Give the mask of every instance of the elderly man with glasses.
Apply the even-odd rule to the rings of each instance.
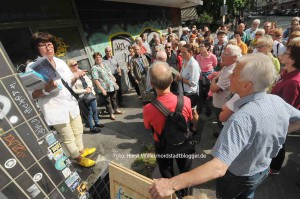
[[[229,75],[230,75],[235,67],[236,63],[236,61],[241,54],[241,50],[238,46],[232,45],[228,45],[225,49],[221,56],[222,60],[221,64],[223,67],[220,73],[217,77],[212,80],[210,88],[213,93],[213,104],[215,108],[216,117],[220,130],[222,130],[223,126],[220,120],[219,119],[219,115],[222,110],[221,108],[228,100],[227,98],[230,93],[229,89],[230,85]],[[218,137],[219,133],[215,133],[213,136]]]
[[[230,91],[238,94],[241,98],[234,103],[235,109],[239,109],[229,118],[222,131],[211,152],[214,159],[192,170],[168,179],[155,179],[149,191],[153,198],[159,199],[172,194],[176,191],[204,183],[217,178],[216,187],[216,194],[217,198],[243,198],[254,199],[256,188],[267,178],[269,171],[269,166],[273,157],[277,154],[286,138],[290,123],[294,124],[300,121],[300,111],[288,104],[278,96],[267,94],[266,91],[276,78],[276,74],[272,60],[268,56],[261,53],[257,53],[244,56],[238,59],[235,68],[230,76]],[[233,52],[227,51],[225,56],[232,56]]]

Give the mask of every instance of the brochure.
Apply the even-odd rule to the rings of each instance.
[[[49,60],[48,61],[47,57],[42,57],[40,58],[39,58],[29,66],[30,68],[41,75],[49,80],[53,80],[56,76],[56,71],[53,67]]]
[[[43,89],[45,86],[45,84],[50,80],[47,78],[40,74],[35,71],[30,71],[28,72],[19,74],[19,75],[23,82],[26,88],[31,91]],[[58,85],[58,88],[51,91],[51,93],[52,93],[60,89],[62,89],[62,85]]]

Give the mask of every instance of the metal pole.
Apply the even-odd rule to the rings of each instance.
[[[224,15],[222,17],[222,23],[224,26],[225,22],[225,12]],[[225,7],[226,3],[226,0],[224,0],[223,6],[224,5]]]

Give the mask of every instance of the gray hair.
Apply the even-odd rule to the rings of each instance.
[[[159,35],[157,33],[153,33],[153,38],[157,38]]]
[[[105,48],[105,52],[107,50],[112,50],[112,47],[108,46]]]
[[[158,51],[156,54],[156,59],[159,61],[163,61],[164,63],[167,59],[167,55],[165,51]]]
[[[259,92],[266,91],[274,82],[276,78],[276,71],[271,57],[262,53],[256,53],[252,54],[244,55],[237,60],[237,64],[240,63],[244,63],[244,66],[240,74],[240,80],[245,81],[251,81],[253,85],[253,91],[255,92]]]
[[[252,22],[255,23],[261,24],[260,23],[260,19],[256,19]]]
[[[73,59],[68,59],[66,62],[70,69],[71,65],[72,65],[76,63],[77,63],[77,61]]]
[[[265,30],[263,29],[257,29],[256,33],[259,32],[263,33],[262,34],[263,37],[265,34]]]
[[[141,37],[137,37],[135,40],[136,43],[140,41],[142,42],[142,38]]]
[[[266,35],[262,37],[257,40],[257,46],[258,44],[268,46],[269,51],[271,52],[271,51],[273,47],[274,42],[271,36],[267,35]]]
[[[186,44],[186,41],[181,41],[177,44],[179,45],[179,44],[183,46],[184,45]]]
[[[239,46],[230,44],[226,46],[226,49],[229,49],[230,53],[231,56],[235,56],[239,57],[241,54],[241,50]]]
[[[164,45],[162,44],[160,44],[154,47],[156,49],[154,50],[160,51],[164,51]]]
[[[150,72],[149,70],[150,76],[150,81],[152,86],[157,89],[161,90],[165,90],[170,86],[173,81],[172,71],[168,63],[166,62],[156,61],[158,62],[154,62],[150,68]]]

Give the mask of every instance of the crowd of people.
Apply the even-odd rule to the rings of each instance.
[[[285,157],[285,141],[289,125],[295,125],[291,122],[299,121],[300,89],[299,57],[300,51],[299,20],[298,16],[291,19],[291,27],[284,31],[273,22],[265,22],[263,28],[260,28],[260,20],[255,18],[251,27],[246,30],[244,24],[240,23],[231,35],[227,30],[226,25],[219,28],[216,33],[216,37],[212,38],[209,30],[202,32],[193,27],[192,31],[184,27],[182,37],[177,37],[171,32],[172,28],[168,29],[171,40],[167,36],[165,45],[166,59],[158,59],[157,54],[164,49],[158,46],[153,64],[149,67],[150,84],[154,89],[158,100],[172,112],[176,106],[176,95],[182,95],[186,96],[185,100],[190,101],[190,109],[183,109],[182,114],[190,124],[190,130],[194,135],[201,134],[197,128],[197,121],[201,112],[205,109],[205,113],[208,117],[212,111],[208,103],[212,102],[220,132],[215,134],[218,138],[212,150],[213,160],[193,170],[186,172],[191,163],[183,158],[170,157],[169,160],[157,161],[162,178],[155,181],[149,191],[153,198],[161,198],[175,193],[180,198],[190,194],[192,186],[217,178],[216,192],[217,198],[254,198],[255,190],[268,175],[278,175]],[[165,116],[150,103],[144,106],[144,123],[146,128],[153,129],[156,155],[164,153],[163,149],[158,147],[160,134],[164,133],[164,124],[167,118],[161,119]],[[175,159],[181,175],[175,176],[173,171],[173,159]],[[164,174],[167,167],[169,169],[168,175]],[[169,64],[170,70],[165,66],[165,62]],[[170,75],[174,77],[170,83]],[[155,116],[151,115],[151,111]]]
[[[214,159],[190,171],[191,162],[186,159],[175,158],[181,173],[174,177],[172,158],[165,160],[159,159],[157,163],[164,178],[156,180],[150,189],[153,198],[161,198],[175,192],[179,198],[191,194],[190,187],[217,178],[217,196],[221,198],[253,198],[256,187],[270,174],[279,174],[284,158],[285,139],[290,122],[296,126],[296,121],[300,120],[300,58],[300,34],[299,17],[294,17],[291,21],[291,27],[284,31],[278,25],[271,22],[265,22],[263,28],[260,28],[260,20],[255,18],[251,27],[245,30],[245,25],[241,22],[231,35],[226,25],[220,26],[213,38],[207,26],[200,30],[193,26],[191,31],[188,27],[183,28],[180,36],[174,33],[171,27],[161,36],[155,32],[149,44],[145,33],[136,38],[134,44],[128,46],[128,55],[126,59],[128,77],[143,105],[145,127],[152,129],[155,143],[159,142],[159,135],[163,133],[165,118],[151,103],[155,98],[174,112],[177,102],[177,95],[184,95],[184,107],[181,112],[189,125],[189,130],[193,135],[195,143],[199,143],[202,132],[198,128],[199,114],[204,111],[208,117],[214,111],[220,132],[213,135],[219,138],[211,151]],[[46,56],[56,70],[57,78],[47,83],[43,89],[30,91],[32,98],[36,99],[48,125],[53,127],[63,138],[63,142],[71,157],[81,166],[88,167],[95,165],[95,161],[85,157],[95,152],[96,148],[84,148],[82,140],[83,123],[94,133],[98,133],[104,125],[100,123],[97,108],[97,98],[102,98],[111,121],[117,119],[115,115],[124,113],[118,107],[124,107],[122,84],[122,71],[119,63],[113,55],[111,46],[105,47],[105,57],[99,51],[93,54],[95,63],[91,70],[91,79],[86,75],[87,71],[80,69],[76,60],[63,61],[55,56],[56,44],[52,34],[37,32],[31,38],[38,57]],[[156,153],[163,153],[163,149],[156,147]],[[29,63],[26,71],[32,70]],[[65,85],[57,91],[59,84]]]

